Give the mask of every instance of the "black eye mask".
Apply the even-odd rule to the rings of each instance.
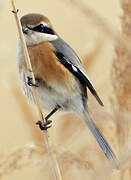
[[[33,28],[32,28],[28,26],[26,27],[29,29],[37,32],[44,33],[48,34],[55,35],[55,32],[49,27],[42,25],[44,24],[39,24],[41,25],[36,26]]]

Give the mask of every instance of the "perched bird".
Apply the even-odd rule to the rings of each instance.
[[[79,58],[72,48],[55,32],[48,18],[43,15],[39,14],[27,14],[21,18],[21,23],[30,58],[34,75],[36,79],[36,84],[33,84],[30,77],[28,75],[28,69],[26,65],[23,49],[21,41],[19,41],[17,56],[17,61],[19,69],[20,77],[25,94],[34,102],[33,92],[31,86],[35,86],[38,88],[38,92],[42,106],[51,110],[51,113],[45,118],[46,122],[43,126],[41,122],[37,123],[43,131],[50,127],[49,125],[51,122],[49,119],[51,115],[55,113],[58,110],[69,112],[72,112],[79,116],[88,127],[94,136],[99,145],[106,156],[112,162],[117,169],[118,166],[117,159],[111,148],[101,132],[91,117],[88,106],[87,86],[91,92],[101,106],[103,106],[103,104],[92,84],[88,77],[85,73],[83,66]]]

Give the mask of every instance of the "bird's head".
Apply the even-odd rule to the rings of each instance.
[[[24,15],[21,19],[22,31],[23,31],[26,42],[27,45],[30,46],[38,44],[44,42],[53,41],[57,39],[58,37],[54,30],[53,29],[51,24],[47,17],[43,16],[45,15],[37,14],[26,14],[28,15]]]

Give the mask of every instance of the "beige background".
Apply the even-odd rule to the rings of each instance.
[[[14,18],[11,12],[12,9],[10,1],[2,1],[0,4],[0,56],[0,107],[1,120],[0,133],[0,174],[1,180],[17,180],[28,179],[33,180],[54,179],[49,163],[42,135],[35,123],[39,118],[36,110],[34,106],[28,103],[27,99],[23,94],[20,85],[19,76],[16,64],[16,48],[18,39],[18,35]],[[113,42],[111,39],[111,34],[109,34],[100,26],[101,22],[95,23],[92,16],[87,17],[68,1],[60,0],[47,1],[41,0],[34,1],[30,0],[22,0],[24,1],[17,0],[17,6],[20,10],[19,16],[32,12],[41,13],[47,16],[51,21],[55,29],[76,51],[84,62],[88,74],[99,93],[105,105],[104,108],[99,107],[97,103],[92,96],[89,96],[89,103],[93,113],[94,117],[105,136],[107,138],[117,155],[119,155],[118,150],[117,140],[115,132],[116,127],[113,119],[110,99],[113,93],[110,77],[111,65],[115,55]],[[53,122],[53,126],[49,131],[52,142],[54,145],[62,173],[63,180],[82,179],[86,180],[95,179],[101,180],[102,179],[120,179],[120,173],[112,170],[108,162],[104,156],[93,138],[86,127],[81,122],[77,117],[70,115],[63,116],[54,115],[52,118]],[[121,12],[119,1],[92,0],[92,1],[82,0],[90,8],[101,16],[111,29],[116,32],[121,30],[120,19]]]

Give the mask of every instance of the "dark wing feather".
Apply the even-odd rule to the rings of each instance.
[[[61,39],[59,38],[58,40],[54,41],[51,42],[55,48],[56,49],[55,53],[59,61],[71,72],[74,76],[78,78],[82,85],[87,86],[98,102],[102,107],[103,105],[103,104],[96,91],[88,77],[84,72],[84,69],[82,64],[79,58],[71,47]]]

